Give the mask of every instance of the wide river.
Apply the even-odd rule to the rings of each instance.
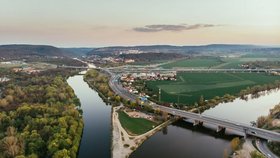
[[[162,131],[157,133],[142,144],[131,156],[131,158],[152,158],[156,157],[167,158],[203,158],[207,157],[212,158],[223,158],[225,153],[230,153],[230,140],[235,136],[229,132],[225,134],[219,134],[209,127],[195,127],[190,123],[183,121],[179,121],[169,126]],[[83,117],[85,125],[79,152],[79,158],[97,157],[104,158],[109,158],[111,155],[110,151],[111,139],[111,107],[103,102],[96,91],[92,90],[83,79],[83,75],[77,75],[68,79],[68,83],[74,90],[81,102],[81,106],[83,110]],[[270,109],[280,102],[280,91],[273,91],[256,99],[250,99],[247,101],[239,99],[234,100],[233,102],[220,104],[214,108],[206,111],[203,114],[240,122],[248,124],[252,121],[255,121],[260,115],[267,115]]]
[[[82,75],[77,75],[73,77],[70,77],[67,81],[70,86],[74,89],[75,93],[80,100],[81,104],[81,107],[83,111],[84,127],[83,134],[78,157],[81,158],[107,158],[111,157],[111,106],[105,104],[96,91],[92,90],[84,80]]]

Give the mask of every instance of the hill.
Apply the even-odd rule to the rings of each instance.
[[[94,49],[92,48],[59,48],[61,49],[67,53],[67,55],[74,57],[78,57],[85,56],[91,51]]]
[[[133,51],[137,51],[140,53],[177,53],[191,55],[205,54],[214,53],[230,53],[237,52],[242,53],[251,52],[256,50],[260,50],[264,51],[267,49],[273,49],[270,47],[260,46],[254,45],[250,45],[218,44],[210,44],[212,45],[191,46],[181,46],[161,45],[142,46],[118,47],[106,47],[94,49],[87,54],[90,55],[96,55],[105,56],[115,54],[119,54],[126,53],[133,50]],[[280,51],[279,47],[274,49],[279,49]]]
[[[11,59],[25,58],[32,57],[66,57],[67,55],[67,53],[60,49],[52,46],[44,45],[1,45],[0,48],[0,58]]]

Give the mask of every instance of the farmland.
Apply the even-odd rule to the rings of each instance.
[[[241,68],[242,63],[243,64],[246,64],[251,62],[262,61],[279,61],[279,58],[257,57],[196,57],[194,58],[181,60],[168,63],[161,66],[163,68],[174,68],[178,67],[193,68],[213,68],[222,69]]]
[[[272,83],[276,81],[276,80],[280,80],[280,76],[274,76],[263,73],[178,73],[176,81],[150,81],[146,83],[148,88],[154,93],[152,94],[158,94],[160,88],[161,90],[160,102],[181,103],[190,105],[198,102],[199,98],[203,95],[206,100],[212,99],[216,96],[223,96],[226,94],[234,95],[239,93],[243,89],[257,85],[262,85]]]
[[[206,68],[210,67],[215,66],[223,63],[222,62],[219,58],[210,57],[212,58],[203,57],[205,58],[184,59],[163,65],[161,66],[164,68],[182,67],[208,67]]]

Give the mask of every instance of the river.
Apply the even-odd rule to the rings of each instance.
[[[99,96],[97,92],[90,88],[87,83],[83,79],[83,75],[75,75],[77,76],[70,77],[67,81],[70,86],[74,89],[75,93],[80,100],[83,113],[84,127],[83,134],[78,155],[79,158],[109,158],[111,155],[111,106],[105,104]]]
[[[183,121],[179,121],[167,127],[163,131],[158,132],[142,144],[130,157],[133,158],[155,158],[153,157],[169,158],[173,157],[180,158],[203,158],[207,157],[212,158],[223,158],[225,153],[230,153],[230,148],[229,141],[236,136],[227,131],[225,134],[219,134],[209,127],[195,127],[190,123]],[[77,75],[73,77],[70,77],[67,81],[74,90],[81,102],[81,106],[83,111],[84,129],[78,157],[83,158],[93,157],[108,158],[111,156],[111,106],[105,104],[96,91],[92,90],[84,80],[82,75]],[[237,99],[229,103],[222,103],[215,107],[204,112],[203,114],[236,121],[248,124],[252,121],[255,121],[260,115],[267,115],[270,109],[280,102],[280,91],[272,91],[270,93],[255,99],[249,99],[248,101]]]

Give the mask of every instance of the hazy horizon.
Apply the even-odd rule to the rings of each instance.
[[[83,2],[72,0],[48,1],[28,0],[24,1],[20,0],[2,0],[0,4],[0,44],[20,44],[25,43],[36,44],[53,45],[59,47],[93,47],[116,46],[153,45],[196,45],[219,44],[242,44],[265,45],[280,45],[280,1],[276,0],[237,0],[233,1],[215,0],[208,1],[202,0],[188,0],[162,1],[158,0],[140,1],[121,0],[117,1],[83,0]]]

